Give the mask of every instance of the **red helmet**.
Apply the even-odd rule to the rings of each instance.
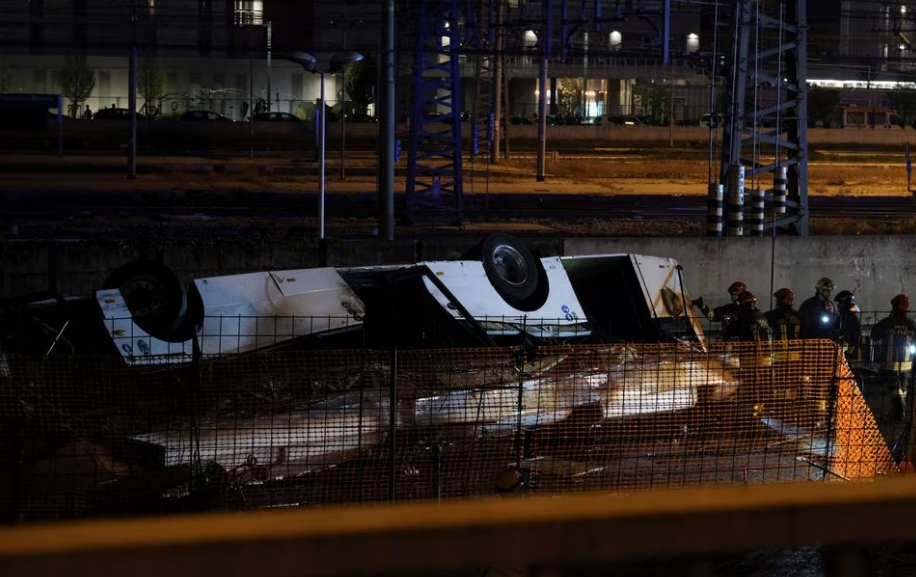
[[[794,293],[791,289],[787,288],[782,288],[774,293],[774,297],[776,298],[779,305],[792,305],[794,302]]]
[[[729,294],[733,296],[738,295],[748,290],[746,284],[740,281],[736,281],[729,286],[727,290]]]
[[[749,291],[743,291],[738,298],[739,304],[743,306],[751,306],[755,305],[758,301],[757,297]]]
[[[891,301],[892,308],[894,312],[905,312],[909,311],[910,304],[908,296],[905,294],[897,294]]]

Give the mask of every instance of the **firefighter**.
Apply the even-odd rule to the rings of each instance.
[[[858,314],[859,310],[857,306],[855,294],[847,290],[843,290],[837,294],[834,300],[837,306],[837,335],[836,339],[843,351],[848,363],[853,364],[861,361],[860,347],[861,337],[861,324]]]
[[[737,333],[739,341],[762,343],[768,343],[771,339],[770,327],[765,315],[757,307],[758,298],[749,291],[744,291],[739,297],[739,313],[737,323]]]
[[[825,277],[816,282],[816,294],[803,302],[798,311],[801,322],[800,336],[804,339],[816,339],[821,338],[834,339],[836,335],[836,307],[831,298],[835,285],[831,279]]]
[[[801,321],[798,313],[794,308],[794,292],[788,288],[781,288],[773,294],[776,300],[776,308],[765,313],[774,340],[795,340],[799,338],[800,333]]]
[[[898,294],[891,300],[892,310],[889,316],[878,322],[870,331],[874,349],[874,360],[880,364],[879,378],[888,389],[891,396],[893,419],[900,420],[904,419],[908,385],[911,375],[913,353],[916,348],[916,325],[907,315],[909,308],[909,297],[905,294]]]
[[[774,344],[774,352],[773,361],[779,363],[799,360],[800,354],[796,346],[792,346],[788,342],[799,339],[801,322],[798,313],[794,308],[794,292],[788,288],[781,288],[773,294],[776,300],[776,308],[765,313]]]
[[[738,340],[738,336],[739,296],[748,289],[746,284],[740,281],[735,281],[726,289],[730,296],[730,302],[724,305],[711,309],[704,303],[702,298],[696,299],[693,303],[710,321],[722,323],[723,340]]]

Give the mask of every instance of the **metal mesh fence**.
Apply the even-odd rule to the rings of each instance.
[[[0,513],[7,522],[80,516],[156,514],[193,510],[240,509],[453,498],[507,492],[555,493],[590,490],[638,490],[690,485],[814,481],[868,477],[895,472],[896,466],[871,411],[836,345],[830,341],[795,341],[780,349],[744,343],[680,344],[629,344],[386,351],[360,350],[290,350],[212,358],[156,369],[129,366],[122,358],[9,356],[0,376]]]

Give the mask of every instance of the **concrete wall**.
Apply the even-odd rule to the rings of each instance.
[[[559,238],[531,237],[528,243],[542,256],[631,252],[676,258],[682,264],[685,281],[694,297],[701,296],[711,304],[719,304],[727,300],[726,287],[737,279],[743,281],[757,294],[763,309],[770,307],[770,294],[784,285],[795,290],[797,303],[814,293],[815,282],[824,275],[834,279],[838,290],[848,289],[856,293],[862,310],[889,310],[889,300],[899,292],[916,292],[916,237],[873,237],[778,237],[774,243],[772,238]],[[472,237],[415,240],[406,238],[389,244],[370,240],[327,240],[323,245],[312,239],[277,241],[269,243],[175,241],[168,244],[70,241],[42,242],[12,241],[0,242],[0,298],[45,291],[73,294],[87,293],[101,286],[111,269],[135,259],[161,260],[187,282],[189,278],[270,269],[278,270],[310,267],[319,265],[348,266],[457,258],[477,241]]]
[[[849,290],[856,294],[861,310],[889,310],[891,297],[900,292],[916,293],[916,237],[777,237],[774,245],[773,238],[732,238],[728,239],[680,238],[566,239],[563,249],[570,254],[591,254],[603,252],[636,252],[677,258],[684,269],[685,282],[695,297],[702,296],[711,304],[721,304],[727,300],[726,288],[734,281],[741,280],[757,295],[763,310],[770,307],[770,297],[774,291],[786,285],[796,293],[796,304],[814,294],[816,281],[826,275],[836,283],[836,291]]]

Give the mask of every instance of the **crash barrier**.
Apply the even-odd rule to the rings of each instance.
[[[773,184],[773,191],[774,209],[777,215],[782,215],[786,213],[787,189],[787,167],[781,166],[774,171]]]
[[[745,184],[745,166],[733,165],[729,167],[727,184],[728,192],[728,236],[741,236],[743,233],[743,219]]]
[[[706,235],[713,237],[721,237],[723,233],[723,185],[716,183],[710,183],[708,186],[707,209],[707,222]]]
[[[0,573],[6,577],[33,577],[37,575],[148,576],[192,577],[209,576],[294,575],[300,577],[354,577],[358,575],[571,575],[658,576],[681,575],[810,575],[843,576],[906,575],[916,536],[916,526],[910,521],[916,513],[916,477],[901,477],[874,482],[677,489],[625,495],[594,493],[547,498],[496,499],[484,498],[448,503],[425,503],[233,514],[182,515],[170,518],[98,520],[0,528]]]
[[[764,200],[764,190],[759,188],[751,189],[751,211],[749,221],[750,234],[753,236],[763,236],[764,228],[765,209]]]
[[[311,507],[374,501],[403,502],[516,492],[551,494],[592,490],[628,491],[693,485],[820,481],[871,477],[896,472],[895,463],[836,345],[829,341],[797,341],[777,347],[713,343],[706,352],[697,344],[633,344],[418,350],[293,350],[222,357],[197,356],[189,363],[129,367],[122,358],[8,355],[0,379],[0,513],[5,521],[275,507]]]

